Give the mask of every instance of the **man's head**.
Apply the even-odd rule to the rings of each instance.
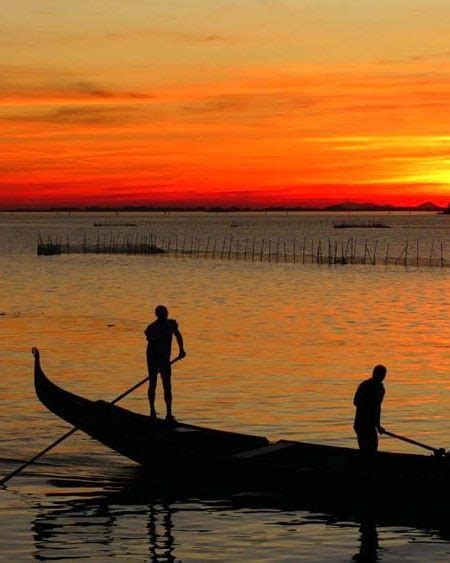
[[[167,319],[168,317],[168,309],[163,305],[158,305],[155,309],[155,314],[158,319],[163,320]]]
[[[373,370],[372,377],[375,381],[381,382],[383,381],[385,377],[387,372],[387,368],[383,365],[380,364],[375,366]]]

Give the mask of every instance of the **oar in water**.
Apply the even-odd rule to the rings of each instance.
[[[400,435],[384,430],[383,434],[411,444],[416,445],[423,448],[433,452],[436,456],[441,457],[445,457],[447,454],[444,448],[435,448],[426,444],[420,442]]]
[[[0,480],[0,486],[4,486],[8,481],[23,470],[69,437],[79,429],[74,427],[34,456],[29,460]],[[145,378],[126,391],[121,394],[109,403],[113,405],[117,403],[146,382],[148,381],[149,377]],[[33,348],[32,351],[36,363],[40,363],[40,356],[38,348]],[[177,357],[171,361],[171,365],[182,358]]]

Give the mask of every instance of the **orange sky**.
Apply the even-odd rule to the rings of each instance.
[[[450,3],[440,0],[396,0],[376,2],[365,0],[195,0],[183,1],[95,0],[72,5],[54,0],[15,0],[2,17],[0,99],[0,207],[70,205],[198,205],[291,205],[345,199],[410,205],[428,200],[446,205],[450,198],[450,50],[448,42]]]

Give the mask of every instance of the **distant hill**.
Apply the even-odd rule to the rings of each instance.
[[[325,207],[324,210],[329,211],[381,211],[392,210],[397,209],[393,206],[389,205],[381,205],[368,203],[346,202],[341,203]]]
[[[329,206],[323,209],[327,211],[428,211],[432,212],[437,211],[441,211],[443,208],[431,202],[425,202],[416,206],[404,206],[382,205],[368,203],[342,202],[344,203]]]
[[[417,206],[416,209],[423,211],[440,211],[442,208],[439,206],[431,202],[426,202]]]

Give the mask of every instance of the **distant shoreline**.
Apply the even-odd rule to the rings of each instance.
[[[428,202],[415,206],[398,206],[388,205],[362,204],[346,202],[344,203],[322,207],[284,206],[254,207],[245,207],[231,206],[227,207],[217,206],[136,206],[106,207],[98,206],[76,207],[23,208],[10,208],[0,209],[2,213],[81,213],[157,213],[201,212],[216,213],[263,212],[282,212],[286,213],[293,212],[371,212],[428,212],[443,213],[450,209]]]

